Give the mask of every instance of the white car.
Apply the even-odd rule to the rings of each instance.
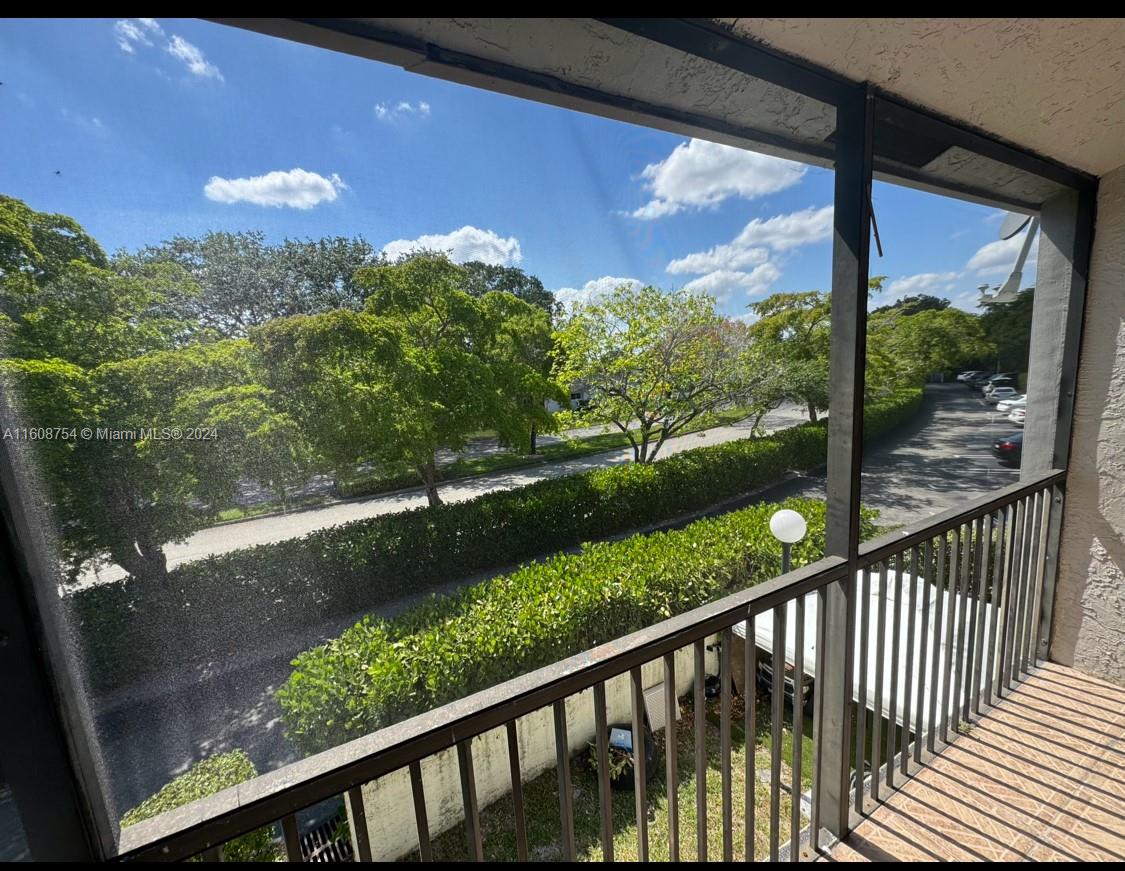
[[[977,375],[982,373],[983,370],[971,370],[958,374],[955,379],[959,382],[964,382]]]
[[[1012,423],[1021,427],[1024,425],[1026,414],[1026,408],[1018,407],[1010,411],[1007,419]]]
[[[1001,401],[997,403],[997,411],[1004,412],[1009,412],[1016,408],[1021,408],[1026,406],[1026,393],[1013,398]]]
[[[991,404],[996,404],[1003,400],[1011,399],[1019,395],[1016,389],[1012,387],[995,387],[985,395],[985,401]]]

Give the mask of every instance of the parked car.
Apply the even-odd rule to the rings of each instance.
[[[1007,419],[1014,424],[1022,427],[1024,424],[1026,413],[1026,408],[1018,407],[1011,410]]]
[[[1019,466],[1022,458],[1022,432],[996,439],[993,444],[993,451],[1002,464],[1009,466]]]
[[[985,397],[991,396],[994,391],[1001,387],[1013,388],[1013,396],[1018,395],[1018,391],[1016,388],[1016,382],[1012,379],[1004,379],[1002,380],[988,382],[983,388],[982,393]]]
[[[757,682],[760,689],[765,692],[771,692],[773,685],[772,653],[764,650],[759,646],[757,654],[758,659],[757,668]],[[813,709],[814,678],[806,672],[803,674],[802,689],[803,708],[806,714],[812,716]],[[795,696],[795,666],[787,662],[785,667],[784,684],[784,694],[786,702],[792,707]]]
[[[994,373],[983,372],[979,372],[966,379],[965,382],[970,387],[979,389],[992,375]]]
[[[997,411],[1004,412],[1009,412],[1016,408],[1022,408],[1026,406],[1026,393],[1006,400],[1002,400],[997,403]]]
[[[986,374],[981,370],[969,370],[958,374],[955,379],[959,382],[966,382],[975,376]]]
[[[985,401],[990,404],[997,404],[1002,400],[1012,398],[1018,395],[1016,388],[1009,386],[998,386],[992,388],[985,396]]]
[[[979,388],[985,391],[998,384],[1007,383],[1014,386],[1017,377],[1017,373],[1009,372],[1004,373],[997,373],[988,377],[982,382],[978,384]]]

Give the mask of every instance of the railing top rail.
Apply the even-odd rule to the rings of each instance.
[[[966,507],[957,507],[913,523],[861,544],[859,550],[860,567],[870,566],[964,523],[983,516],[1048,487],[1065,482],[1066,471],[1053,470],[1029,481],[1023,481],[993,492],[982,498],[969,503]]]
[[[680,615],[294,763],[123,830],[119,844],[119,859],[185,858],[234,838],[457,744],[741,622],[750,613],[760,613],[844,578],[850,573],[846,559],[829,557]],[[1006,488],[973,503],[897,530],[861,546],[860,565],[870,565],[957,525],[1003,507],[1020,498],[1065,480],[1065,472],[1055,472]]]

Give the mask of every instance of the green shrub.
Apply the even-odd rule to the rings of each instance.
[[[247,781],[257,776],[257,770],[249,758],[242,750],[237,749],[198,762],[187,771],[167,784],[157,793],[126,813],[121,820],[121,828],[127,827]],[[263,828],[228,842],[224,847],[224,859],[229,862],[271,862],[280,860],[280,854],[274,842],[273,834],[269,828]]]
[[[824,423],[799,425],[764,437],[687,450],[651,465],[617,466],[489,493],[468,501],[374,517],[320,530],[300,538],[240,550],[179,565],[160,581],[131,579],[81,590],[71,596],[93,685],[102,692],[167,668],[223,661],[235,650],[253,650],[286,633],[308,630],[330,619],[356,614],[393,600],[484,571],[501,569],[528,559],[676,518],[777,482],[790,470],[811,470],[825,463],[827,434]],[[869,403],[864,413],[867,436],[879,437],[914,415],[921,401],[921,390],[911,390]]]
[[[298,655],[289,681],[277,693],[289,739],[307,753],[322,750],[676,615],[732,592],[772,578],[780,573],[780,550],[767,525],[777,504],[762,504],[693,523],[680,530],[633,536],[619,541],[587,544],[576,554],[562,554],[427,603],[391,620],[365,618],[334,640]],[[801,512],[809,522],[809,535],[793,548],[793,565],[799,566],[820,558],[824,551],[824,502],[793,498],[783,504]],[[863,512],[865,537],[875,532],[873,512]]]

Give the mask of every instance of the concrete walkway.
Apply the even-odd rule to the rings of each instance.
[[[169,568],[186,562],[243,548],[301,537],[317,530],[353,521],[425,506],[427,502],[421,487],[364,499],[340,502],[285,514],[250,519],[200,530],[184,542],[164,546]],[[439,494],[445,503],[466,501],[488,492],[520,487],[534,482],[632,462],[632,448],[626,448],[564,461],[487,474],[453,481],[439,486]],[[752,419],[669,439],[661,449],[657,461],[689,449],[745,438],[751,435]],[[767,414],[762,425],[770,432],[804,422],[808,418],[798,406],[785,405]],[[82,575],[79,587],[115,581],[125,576],[124,570],[114,564]]]

